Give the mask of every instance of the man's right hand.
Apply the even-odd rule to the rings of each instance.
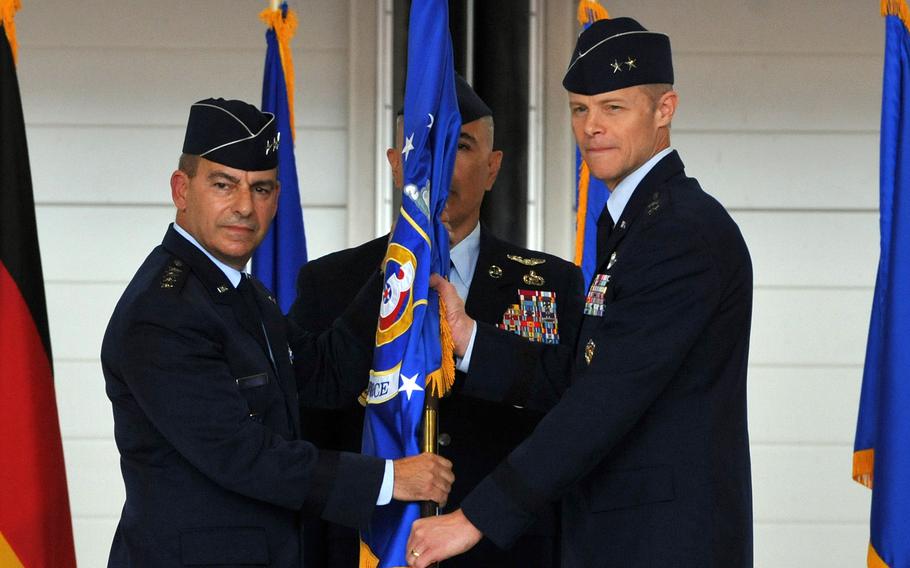
[[[433,273],[430,278],[430,286],[435,289],[445,303],[446,311],[446,318],[452,332],[454,347],[454,354],[459,357],[463,357],[471,338],[475,324],[475,321],[466,314],[464,302],[459,296],[454,286],[438,274]]]
[[[433,501],[440,506],[444,506],[455,478],[452,469],[452,463],[443,457],[429,453],[423,453],[416,456],[406,457],[393,461],[394,473],[393,498],[400,501]]]

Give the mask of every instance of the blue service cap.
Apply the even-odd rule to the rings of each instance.
[[[242,101],[210,98],[194,103],[190,110],[183,148],[183,153],[196,155],[226,166],[248,171],[260,171],[273,169],[278,166],[278,151],[279,137],[274,114],[258,110],[255,106]]]
[[[456,73],[455,78],[456,96],[462,123],[465,124],[486,116],[493,116],[492,111],[460,74]],[[396,115],[403,115],[404,109],[403,107],[397,111]]]
[[[649,31],[632,18],[597,20],[579,35],[572,58],[563,80],[563,86],[570,92],[585,95],[593,95],[642,84],[673,84],[674,80],[670,42],[666,34]]]

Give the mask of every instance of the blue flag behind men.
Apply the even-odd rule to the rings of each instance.
[[[267,45],[261,110],[275,114],[279,136],[279,166],[278,177],[281,188],[277,215],[267,235],[253,256],[253,272],[276,296],[282,312],[287,313],[295,298],[295,279],[299,270],[307,261],[306,245],[295,160],[292,122],[293,109],[288,96],[290,82],[285,79],[294,76],[287,43],[293,34],[296,22],[293,12],[289,12],[285,2],[278,13],[263,12],[261,17],[271,24],[266,34]],[[291,69],[284,69],[276,27],[281,29],[287,55],[284,62]]]
[[[446,0],[413,0],[410,13],[407,76],[404,110],[404,145],[402,153],[405,186],[401,209],[384,261],[385,284],[380,309],[364,426],[363,453],[388,458],[420,454],[419,436],[426,387],[441,376],[439,297],[428,286],[430,273],[448,274],[449,260],[448,233],[439,220],[448,195],[461,124],[455,92],[454,71]],[[419,504],[394,502],[377,508],[369,528],[362,536],[361,567],[398,567],[407,565],[405,548],[412,522],[419,517]]]
[[[910,333],[910,204],[903,202],[910,197],[910,38],[906,23],[894,13],[908,13],[905,2],[884,1],[882,5],[886,23],[880,154],[880,211],[881,251],[873,302],[855,444],[853,475],[856,480],[873,489],[869,545],[867,562],[869,567],[910,567],[910,445],[910,353],[907,344]]]
[[[597,261],[597,222],[606,205],[609,194],[609,190],[604,182],[591,176],[587,167],[583,162],[579,149],[576,147],[575,157],[576,171],[576,225],[575,264],[581,268],[584,280],[584,289],[588,288],[595,272]],[[580,0],[577,11],[578,22],[586,29],[597,20],[609,18],[609,13],[595,0]]]

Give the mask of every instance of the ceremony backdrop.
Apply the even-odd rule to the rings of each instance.
[[[753,461],[756,566],[774,568],[805,566],[854,567],[865,562],[870,493],[850,479],[853,436],[878,250],[878,141],[884,25],[877,3],[848,0],[699,0],[671,3],[660,0],[602,0],[613,16],[631,15],[672,37],[681,102],[672,137],[692,175],[729,207],[742,228],[754,257],[756,291],[750,375],[750,423]],[[260,101],[265,29],[257,16],[267,2],[216,0],[142,2],[26,0],[17,17],[20,86],[27,129],[62,430],[79,566],[103,566],[124,497],[99,359],[100,338],[117,298],[145,255],[160,240],[173,212],[166,180],[176,165],[189,103],[212,94]],[[387,0],[291,0],[301,19],[293,45],[296,74],[297,165],[309,256],[314,258],[388,230],[371,224],[376,201],[368,181],[390,173],[376,164],[390,140],[375,140],[377,109],[362,87],[380,76],[374,62]],[[575,35],[574,1],[540,1],[547,55],[545,143],[564,143],[564,155],[546,155],[547,162],[566,160],[564,184],[548,181],[544,195],[543,248],[568,258],[572,257],[572,154],[567,107],[558,83]],[[203,25],[215,13],[219,26]]]

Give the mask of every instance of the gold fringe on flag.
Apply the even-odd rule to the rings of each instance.
[[[578,187],[578,203],[576,213],[576,232],[574,264],[581,267],[583,260],[584,243],[586,226],[588,194],[590,178],[590,172],[587,164],[582,160],[579,176]]]
[[[366,543],[361,540],[360,543],[359,564],[359,568],[378,568],[379,564],[379,560]]]
[[[910,30],[910,9],[907,4],[907,0],[881,0],[881,15],[884,16],[892,15],[897,16],[901,19],[905,26]]]
[[[0,23],[2,23],[4,29],[11,48],[14,64],[17,62],[17,54],[18,46],[16,38],[15,19],[15,14],[21,7],[21,0],[0,0]]]
[[[446,319],[446,310],[445,303],[440,296],[439,301],[440,329],[440,337],[442,353],[441,367],[428,376],[426,382],[426,386],[429,392],[438,398],[445,396],[453,386],[455,381],[454,346],[454,341],[450,327]]]
[[[298,19],[295,11],[288,9],[285,15],[280,8],[275,9],[270,7],[262,11],[259,16],[262,21],[271,28],[275,30],[279,47],[279,52],[285,79],[288,100],[289,116],[292,138],[296,138],[295,133],[294,104],[294,68],[290,43],[296,31],[298,24]]]
[[[874,548],[870,542],[868,549],[867,556],[867,568],[890,568],[882,559]]]
[[[854,451],[853,464],[853,472],[852,476],[854,480],[872,490],[873,483],[874,449]]]
[[[581,25],[592,23],[598,20],[604,19],[608,19],[609,15],[606,9],[595,0],[580,0],[578,5],[577,16],[578,21]]]

